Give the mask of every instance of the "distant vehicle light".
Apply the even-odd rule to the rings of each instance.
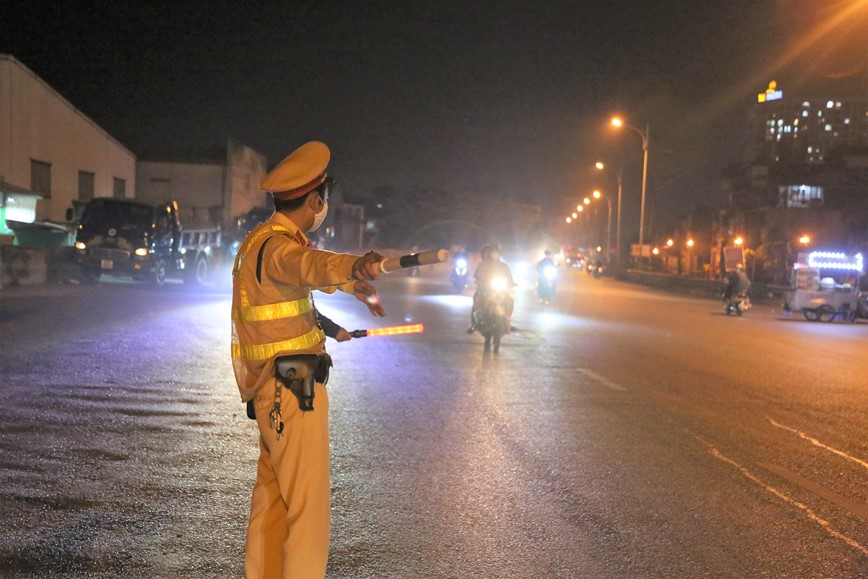
[[[83,242],[77,241],[79,242],[75,242],[75,248],[82,251],[86,249],[86,244]]]
[[[468,262],[464,259],[458,259],[455,264],[457,268],[462,269],[463,269],[467,268]]]
[[[137,248],[135,251],[135,255],[139,256],[140,257],[146,257],[149,253],[149,252],[148,248],[141,247],[143,248]]]
[[[183,255],[184,254],[186,254],[186,248],[181,248],[179,251],[179,253]]]

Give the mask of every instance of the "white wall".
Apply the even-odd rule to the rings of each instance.
[[[90,172],[95,174],[94,197],[109,197],[113,196],[114,178],[124,179],[126,183],[126,197],[135,198],[135,156],[12,56],[0,54],[0,175],[6,183],[25,189],[31,189],[31,159],[51,163],[51,197],[38,201],[36,218],[63,222],[65,211],[78,196],[78,171]]]

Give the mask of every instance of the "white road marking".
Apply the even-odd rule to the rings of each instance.
[[[823,486],[799,475],[781,466],[768,463],[759,463],[760,466],[797,485],[827,500],[832,503],[844,508],[868,521],[868,507],[855,503]]]
[[[582,368],[578,370],[585,374],[594,380],[613,390],[623,392],[627,391],[626,388],[590,370]]]
[[[783,425],[770,418],[768,418],[771,424],[777,427],[791,432],[819,447],[858,464],[867,469],[868,469],[868,462],[862,460],[837,449],[824,444],[803,432],[791,427]]]
[[[820,517],[806,505],[790,497],[782,491],[764,482],[742,465],[724,455],[714,447],[703,441],[712,456],[732,466],[736,469],[747,479],[757,484],[765,490],[773,494],[786,503],[795,507],[803,511],[806,517],[811,521],[817,524],[830,535],[843,541],[863,554],[868,556],[868,548],[851,538],[832,528],[829,522]]]

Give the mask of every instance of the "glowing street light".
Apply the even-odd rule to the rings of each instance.
[[[572,215],[572,219],[576,219],[578,216],[579,215],[575,212],[573,212]]]
[[[692,239],[688,239],[686,243],[687,246],[691,248],[694,246],[694,240]]]
[[[595,199],[599,199],[601,198],[601,194],[599,190],[595,190],[594,192],[593,190],[593,196]]]
[[[590,203],[590,199],[587,197],[586,196],[583,200],[583,202],[585,205],[589,205]]]
[[[737,236],[734,240],[734,244],[737,246],[742,246],[744,242],[744,238],[741,236]]]
[[[670,248],[673,247],[674,243],[674,240],[670,238],[670,239],[667,240],[666,245],[666,246]]]
[[[566,220],[565,220],[567,224],[571,223],[572,221],[572,217],[568,217],[570,216],[566,217]]]
[[[584,206],[580,206],[582,205],[578,206],[577,207],[577,211],[581,213],[582,212],[584,211]]]
[[[641,246],[644,242],[645,203],[646,197],[647,172],[648,166],[648,155],[649,141],[650,125],[646,124],[645,131],[625,123],[619,117],[614,117],[611,121],[612,125],[619,128],[625,128],[636,132],[642,138],[643,154],[643,170],[641,199],[640,218],[639,245]]]
[[[808,235],[803,235],[799,238],[799,242],[803,245],[807,245],[811,243],[811,237]]]
[[[657,254],[658,256],[660,252],[659,248],[655,247],[652,250],[652,254],[656,256]]]
[[[599,161],[595,163],[595,167],[599,170],[603,170],[605,168],[605,164]]]

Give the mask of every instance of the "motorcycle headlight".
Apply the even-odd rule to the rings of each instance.
[[[148,248],[142,247],[141,248],[137,248],[134,252],[136,256],[143,257],[148,256],[149,252]]]
[[[544,273],[545,277],[549,280],[553,280],[556,276],[556,269],[552,267],[548,267],[544,269]]]
[[[462,269],[466,268],[468,264],[466,260],[462,259],[458,259],[455,264],[457,268]]]
[[[507,287],[507,282],[506,278],[502,277],[496,277],[491,280],[490,285],[492,290],[499,291],[504,291]]]

